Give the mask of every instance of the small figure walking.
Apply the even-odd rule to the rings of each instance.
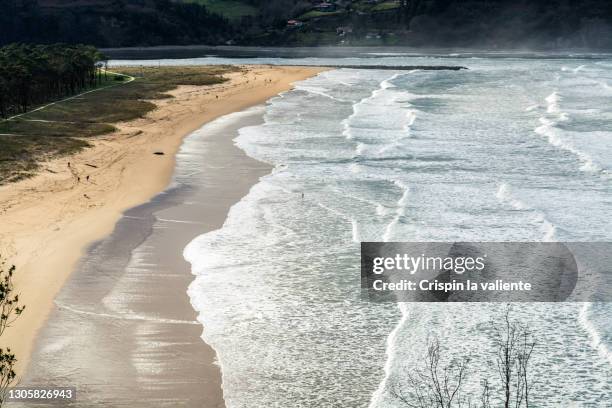
[[[304,192],[301,193],[301,198],[304,199]]]
[[[88,174],[86,177],[86,181],[89,181],[90,177]]]

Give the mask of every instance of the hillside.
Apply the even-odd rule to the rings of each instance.
[[[325,2],[317,0],[8,0],[7,11],[0,16],[0,45],[16,41],[88,43],[103,47],[198,44],[216,45],[220,44],[312,46],[326,45],[367,46],[387,45],[391,46],[436,47],[537,48],[551,49],[574,48],[612,49],[612,3],[603,0],[332,0]]]
[[[56,42],[75,43],[85,43],[103,47],[119,46],[173,44],[192,44],[196,43],[217,44],[223,43],[234,35],[234,29],[225,18],[210,12],[204,7],[198,4],[175,2],[168,0],[8,0],[3,13],[0,16],[0,45],[15,42],[50,43]]]
[[[612,49],[612,3],[604,0],[377,0],[339,0],[327,3],[301,2],[306,10],[292,16],[293,21],[288,21],[286,27],[276,26],[275,30],[269,28],[263,38],[256,38],[252,43],[315,45],[328,44],[361,46],[366,45],[437,46],[450,47],[525,48],[544,48],[548,49],[577,48]]]
[[[208,11],[222,16],[230,20],[235,21],[242,19],[244,17],[256,17],[258,14],[258,9],[254,6],[244,1],[236,0],[183,0],[188,3],[194,3],[202,5],[206,7]]]

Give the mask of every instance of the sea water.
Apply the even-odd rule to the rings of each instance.
[[[504,304],[372,304],[360,296],[360,241],[604,241],[612,239],[612,60],[564,58],[446,58],[442,60],[396,56],[376,58],[377,63],[406,65],[426,63],[459,64],[470,69],[461,71],[414,71],[334,69],[297,84],[294,89],[270,100],[264,108],[264,124],[242,129],[236,143],[250,156],[273,165],[275,169],[252,188],[249,194],[233,207],[222,229],[197,237],[184,251],[196,277],[188,292],[204,327],[204,339],[216,349],[223,373],[223,384],[227,407],[401,407],[396,391],[406,386],[405,376],[421,364],[431,338],[438,338],[446,359],[471,357],[464,393],[478,398],[481,381],[488,377],[498,395],[492,325],[503,316]],[[512,316],[530,328],[537,340],[531,366],[533,407],[609,406],[612,393],[612,308],[604,303],[514,304]],[[314,60],[257,61],[305,64]],[[338,62],[372,64],[373,60],[352,59]],[[202,62],[229,62],[225,60],[203,58]]]

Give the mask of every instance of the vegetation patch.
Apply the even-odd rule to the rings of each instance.
[[[186,0],[184,2],[201,4],[205,6],[207,10],[213,13],[221,15],[231,20],[237,20],[247,16],[256,16],[259,10],[255,7],[242,1],[236,0]]]
[[[399,9],[400,7],[399,3],[394,1],[388,1],[376,5],[371,9],[373,12],[380,11],[385,11],[395,9]]]
[[[313,11],[309,11],[298,17],[301,20],[309,20],[315,18],[326,17],[331,16],[335,16],[346,13],[342,10],[338,10],[329,12],[320,11],[316,10],[311,10]]]
[[[66,137],[13,136],[5,135],[0,135],[0,185],[3,184],[17,181],[32,176],[39,168],[39,162],[48,158],[53,158],[75,153],[90,145],[85,140]]]
[[[80,137],[89,137],[109,133],[115,130],[114,126],[106,123],[72,122],[46,122],[35,120],[14,119],[16,120],[6,121],[0,123],[0,134],[11,135],[23,135],[39,137],[66,137],[66,135],[77,135]]]
[[[180,85],[204,86],[217,84],[226,80],[221,75],[238,69],[234,67],[222,66],[207,67],[130,67],[120,68],[96,74],[95,84],[81,88],[84,92],[66,100],[60,100],[50,105],[44,106],[51,101],[41,101],[44,108],[36,111],[36,105],[31,106],[32,110],[10,120],[0,119],[0,185],[19,180],[34,174],[42,161],[74,153],[91,145],[88,139],[113,132],[115,128],[114,124],[143,117],[156,107],[154,100],[169,98],[168,92]]]

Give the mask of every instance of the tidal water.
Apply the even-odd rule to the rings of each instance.
[[[434,57],[379,54],[364,58],[327,58],[234,60],[214,57],[184,60],[116,61],[115,64],[238,63],[312,64],[463,65],[468,71],[413,71],[334,69],[297,84],[294,89],[270,100],[262,109],[264,124],[242,128],[236,142],[250,156],[275,166],[231,211],[222,229],[197,237],[184,251],[196,278],[187,291],[205,329],[204,340],[216,349],[223,373],[224,391],[228,407],[359,407],[388,408],[404,406],[394,394],[406,385],[405,376],[421,364],[431,338],[439,339],[445,358],[472,356],[464,393],[478,399],[481,380],[489,378],[495,395],[500,395],[491,326],[502,317],[504,304],[372,304],[360,297],[360,241],[611,241],[612,230],[612,58],[532,58],[447,55]],[[612,393],[612,307],[604,303],[514,304],[511,315],[531,329],[538,340],[532,359],[533,407],[609,407]]]

